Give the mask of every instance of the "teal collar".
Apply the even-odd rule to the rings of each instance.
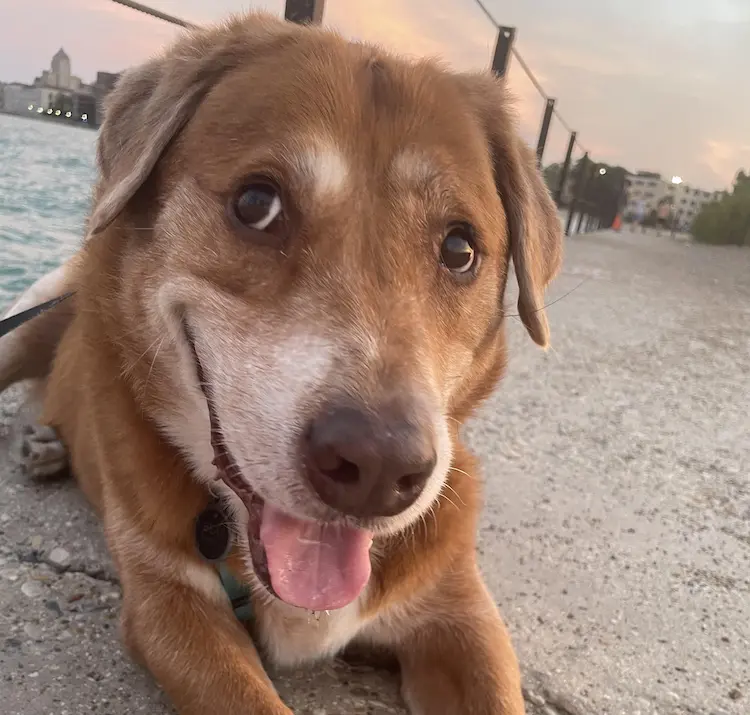
[[[217,565],[222,585],[230,601],[234,613],[237,619],[244,624],[253,621],[253,612],[250,587],[239,582],[233,575],[225,561],[220,561]]]

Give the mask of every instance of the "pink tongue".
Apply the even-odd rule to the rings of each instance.
[[[279,598],[294,606],[317,611],[338,609],[353,601],[361,592],[369,579],[371,568],[369,552],[372,539],[370,532],[343,526],[301,520],[283,513],[266,503],[263,508],[260,537],[266,552],[271,584]]]

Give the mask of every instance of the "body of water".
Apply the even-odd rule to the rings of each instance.
[[[0,313],[29,285],[76,252],[83,239],[83,225],[89,206],[92,185],[95,177],[95,146],[97,133],[87,129],[74,128],[54,123],[0,114]]]

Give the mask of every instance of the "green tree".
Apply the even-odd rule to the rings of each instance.
[[[693,223],[692,234],[695,240],[699,242],[718,245],[739,245],[750,246],[750,175],[741,170],[737,174],[731,193],[727,193],[718,201],[705,204]]]
[[[543,169],[543,177],[550,191],[554,194],[559,186],[562,173],[562,163],[552,163]]]
[[[585,155],[577,161],[571,171],[573,177],[576,194],[583,209],[589,211],[598,217],[603,228],[611,226],[616,216],[624,208],[626,192],[626,180],[628,172],[624,167],[594,162]]]

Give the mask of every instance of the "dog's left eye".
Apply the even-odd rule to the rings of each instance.
[[[279,190],[272,183],[260,180],[243,186],[235,195],[232,202],[231,211],[234,219],[244,227],[257,231],[264,232],[268,231],[272,226],[283,214],[283,206]]]
[[[440,258],[444,267],[454,274],[470,274],[476,270],[478,262],[478,255],[474,245],[474,239],[473,232],[470,226],[462,223],[454,225],[448,230],[443,239],[440,249]]]

